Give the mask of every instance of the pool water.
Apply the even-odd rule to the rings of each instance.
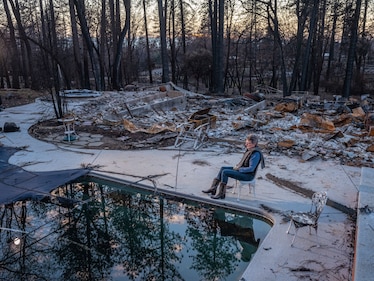
[[[187,200],[183,200],[137,188],[89,178],[83,178],[78,181],[59,187],[41,201],[23,201],[1,207],[0,244],[0,280],[163,280],[239,280],[260,244],[271,228],[271,224],[260,217],[242,212],[234,211]]]

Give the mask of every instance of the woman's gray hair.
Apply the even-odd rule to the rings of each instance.
[[[257,147],[258,141],[258,137],[255,135],[248,135],[246,138],[247,140],[251,142],[251,143],[256,145]]]

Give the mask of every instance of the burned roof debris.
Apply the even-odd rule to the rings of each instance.
[[[220,97],[197,94],[189,92],[170,84],[166,86],[141,89],[138,85],[137,90],[117,92],[104,92],[98,97],[89,99],[85,102],[78,105],[73,102],[71,98],[67,100],[70,108],[78,120],[78,126],[77,133],[86,131],[85,126],[90,130],[96,127],[109,132],[113,132],[114,137],[123,142],[129,141],[129,135],[141,131],[143,140],[138,140],[144,144],[146,139],[157,139],[154,134],[166,134],[168,138],[175,139],[178,133],[178,125],[186,121],[194,112],[206,108],[210,108],[210,114],[216,116],[216,128],[210,128],[206,142],[200,149],[215,149],[238,150],[243,149],[242,143],[248,133],[255,133],[259,136],[262,149],[270,155],[284,155],[298,157],[304,161],[309,161],[316,158],[338,160],[345,165],[374,167],[373,153],[374,149],[373,141],[374,135],[374,100],[368,95],[347,100],[335,96],[328,100],[320,100],[319,96],[303,94],[289,96],[284,98],[279,93],[273,94],[263,94],[259,93]],[[167,144],[172,145],[173,139]]]

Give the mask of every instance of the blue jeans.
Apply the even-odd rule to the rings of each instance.
[[[227,185],[228,179],[229,178],[231,178],[242,181],[251,181],[254,177],[254,173],[242,173],[238,171],[233,169],[233,167],[221,167],[221,168],[216,178],[217,179],[221,182],[226,183]]]

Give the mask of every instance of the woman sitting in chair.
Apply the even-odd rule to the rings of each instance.
[[[253,135],[248,135],[245,141],[246,150],[240,162],[234,167],[221,167],[221,168],[218,174],[214,179],[211,186],[208,190],[203,190],[204,193],[212,194],[211,198],[216,199],[224,199],[226,192],[226,186],[229,178],[231,178],[242,181],[250,181],[254,179],[259,164],[261,164],[261,168],[264,168],[264,158],[262,153],[260,149],[257,145],[258,144],[258,140],[257,136]]]

